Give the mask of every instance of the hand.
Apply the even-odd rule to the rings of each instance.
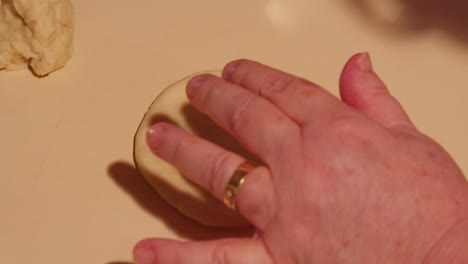
[[[444,252],[444,243],[464,231],[468,238],[468,185],[461,171],[442,147],[416,129],[401,106],[373,71],[368,54],[357,54],[349,60],[342,73],[340,83],[341,101],[317,85],[302,79],[251,61],[243,60],[232,62],[225,67],[222,78],[204,74],[193,78],[187,86],[187,94],[191,103],[238,139],[245,146],[265,163],[249,173],[237,196],[237,208],[256,228],[255,237],[202,242],[182,242],[160,239],[148,239],[137,244],[134,250],[136,263],[421,263]],[[155,125],[148,134],[148,142],[155,154],[173,164],[185,175],[220,199],[232,174],[244,159],[169,124],[161,123]],[[452,255],[460,252],[451,248]]]

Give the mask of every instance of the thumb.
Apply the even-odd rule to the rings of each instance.
[[[341,74],[340,81],[340,94],[343,101],[355,109],[359,111],[375,122],[389,129],[408,129],[415,130],[415,128],[405,111],[400,104],[389,92],[387,88],[373,70],[369,54],[364,53],[357,54],[350,58],[346,64]]]
[[[231,239],[227,239],[199,242],[182,242],[164,239],[147,239],[140,242],[136,245],[133,252],[135,264],[157,264],[161,263],[182,264],[200,263],[209,264],[228,264],[243,263],[241,264],[271,263],[271,260],[261,240],[246,238],[235,238]]]

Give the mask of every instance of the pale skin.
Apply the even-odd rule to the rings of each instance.
[[[183,242],[161,239],[146,239],[135,245],[134,258],[137,264],[176,263],[383,263],[468,263],[468,184],[461,171],[446,151],[438,144],[417,130],[404,110],[373,70],[368,53],[354,55],[346,64],[340,78],[340,99],[334,96],[316,84],[247,59],[231,62],[224,69],[222,78],[209,75],[196,76],[187,85],[187,95],[191,103],[238,139],[240,143],[262,160],[263,164],[249,173],[237,196],[238,211],[248,219],[256,229],[254,237],[200,242]],[[155,154],[176,166],[188,178],[221,199],[228,180],[244,159],[169,124],[158,123],[148,133],[148,143]]]

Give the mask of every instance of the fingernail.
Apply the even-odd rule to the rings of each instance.
[[[194,93],[194,90],[200,86],[209,76],[210,75],[204,74],[203,75],[199,75],[194,77],[188,82],[187,87],[187,94],[189,98],[192,98]]]
[[[156,255],[156,250],[150,240],[144,240],[140,242],[135,246],[133,253],[135,264],[151,264],[155,263]]]
[[[363,52],[357,62],[359,66],[362,71],[372,71],[373,69],[372,64],[369,53],[367,52],[364,53]]]
[[[162,139],[162,134],[164,130],[164,125],[162,124],[156,124],[152,127],[151,127],[147,134],[147,142],[152,151],[156,151],[159,149]]]
[[[229,79],[229,78],[236,69],[239,63],[239,61],[234,61],[229,63],[225,66],[225,67],[223,71],[223,78],[227,80]]]

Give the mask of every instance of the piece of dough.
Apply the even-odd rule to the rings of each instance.
[[[216,125],[207,117],[191,106],[187,99],[185,91],[186,85],[191,76],[173,84],[163,91],[155,100],[145,115],[135,137],[134,148],[135,163],[140,172],[157,192],[164,199],[184,215],[206,226],[221,227],[241,227],[250,225],[235,211],[228,209],[219,201],[210,194],[183,177],[176,168],[155,156],[149,148],[146,142],[146,133],[152,125],[158,122],[170,122],[177,125],[190,132],[246,157],[250,157],[230,135]],[[206,71],[211,74],[220,75],[219,71]]]
[[[73,10],[70,0],[0,0],[0,69],[13,70],[25,69],[30,65],[34,72],[40,76],[46,75],[65,66],[72,54],[73,48],[73,33],[74,29],[73,14]]]

